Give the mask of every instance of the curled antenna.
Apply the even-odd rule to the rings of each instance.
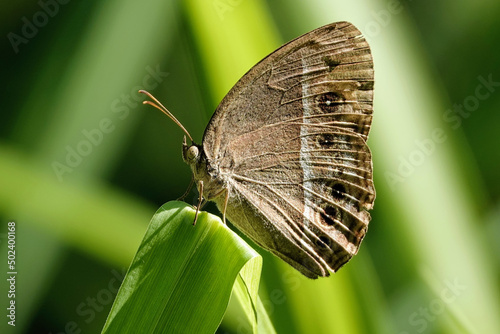
[[[148,92],[144,90],[139,90],[139,94],[140,93],[147,95],[150,99],[154,101],[154,102],[146,100],[147,101],[143,101],[143,104],[148,104],[156,108],[162,112],[166,115],[183,130],[190,139],[192,143],[194,141],[189,133],[180,122],[176,119],[172,113],[151,94]]]

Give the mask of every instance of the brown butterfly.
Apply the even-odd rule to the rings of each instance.
[[[201,198],[215,202],[225,218],[260,246],[276,255],[308,277],[329,276],[330,271],[335,272],[355,255],[366,232],[370,217],[367,211],[373,207],[375,196],[372,174],[371,154],[366,142],[372,121],[374,73],[370,48],[358,29],[348,22],[338,22],[314,30],[287,43],[262,60],[245,74],[228,93],[217,108],[204,133],[202,145],[183,143],[183,159],[191,167]],[[178,121],[149,93],[142,91],[157,102],[144,101],[167,113],[191,137]]]

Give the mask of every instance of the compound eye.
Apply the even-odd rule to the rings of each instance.
[[[187,152],[186,157],[188,161],[192,161],[196,160],[199,154],[199,150],[198,147],[194,146],[189,147],[189,148]]]

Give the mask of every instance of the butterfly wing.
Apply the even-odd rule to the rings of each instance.
[[[236,84],[219,105],[204,134],[203,148],[208,164],[224,182],[230,194],[226,214],[230,221],[258,244],[285,260],[308,277],[327,276],[347,262],[357,251],[366,231],[370,216],[366,210],[372,208],[375,197],[372,175],[371,155],[366,142],[372,120],[373,82],[373,64],[369,46],[358,30],[351,23],[339,22],[319,28],[286,44],[258,63]],[[222,198],[216,200],[219,209],[224,210]]]

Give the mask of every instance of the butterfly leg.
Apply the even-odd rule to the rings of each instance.
[[[195,225],[198,217],[198,214],[201,208],[203,201],[204,203],[203,196],[203,181],[200,180],[198,184],[199,195],[199,199],[198,204],[196,209],[195,218],[193,223],[193,227]]]
[[[192,187],[194,183],[194,175],[190,175],[192,176],[191,179],[190,183],[187,189],[183,195],[176,200],[178,201],[183,201],[189,193],[190,192]]]
[[[228,202],[229,196],[229,191],[227,188],[225,189],[226,193],[224,202],[223,215],[223,223],[226,224],[226,210]]]

